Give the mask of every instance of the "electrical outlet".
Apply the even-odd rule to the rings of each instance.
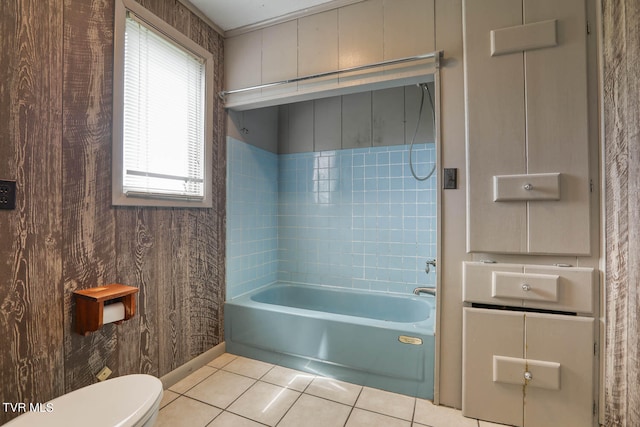
[[[5,209],[10,210],[15,209],[16,199],[16,181],[0,180],[0,209]]]
[[[106,365],[96,376],[99,381],[103,381],[107,379],[110,375],[112,372]]]

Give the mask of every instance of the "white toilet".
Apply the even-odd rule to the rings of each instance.
[[[27,412],[4,425],[12,427],[70,427],[74,426],[109,427],[150,427],[155,423],[163,393],[163,388],[160,380],[150,375],[134,374],[119,377],[91,385],[74,391],[56,398],[45,404],[40,405],[41,412]]]

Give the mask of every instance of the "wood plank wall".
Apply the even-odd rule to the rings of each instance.
[[[61,73],[63,53],[62,1],[23,0],[0,2],[0,178],[17,180],[16,210],[0,212],[0,402],[15,402],[42,401],[64,392],[64,372],[62,291],[62,249],[64,236],[62,230],[62,124],[61,120],[63,83]],[[0,407],[0,424],[8,418]]]
[[[638,77],[640,73],[640,3],[636,0],[602,0],[603,29],[603,75],[606,200],[606,288],[605,421],[607,426],[640,426],[640,204],[640,83]]]
[[[0,177],[18,180],[18,209],[0,213],[0,402],[41,402],[96,381],[95,374],[107,364],[116,376],[138,372],[162,376],[223,341],[225,206],[225,112],[216,98],[214,117],[214,207],[210,209],[124,208],[111,207],[111,150],[113,27],[114,0],[21,0],[0,2]],[[115,282],[139,287],[137,316],[119,326],[108,325],[85,338],[75,333],[72,291]],[[222,89],[223,38],[176,0],[139,0],[141,4],[213,53],[215,61],[215,93]],[[0,425],[15,415],[0,409]]]

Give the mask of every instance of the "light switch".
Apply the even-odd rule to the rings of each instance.
[[[444,168],[443,179],[443,189],[457,189],[457,168]]]

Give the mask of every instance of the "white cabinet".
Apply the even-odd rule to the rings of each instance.
[[[579,313],[584,315],[593,316],[596,310],[597,299],[597,287],[593,268],[545,266],[499,263],[465,262],[463,266],[463,301],[492,305],[551,310],[557,312]]]
[[[463,273],[463,296],[465,303],[463,311],[463,391],[462,410],[464,416],[511,425],[529,427],[544,426],[582,427],[596,425],[595,405],[597,369],[596,341],[597,289],[594,269],[589,268],[563,267],[517,264],[465,262]]]
[[[346,5],[314,14],[312,7],[306,16],[225,38],[225,90],[229,91],[358,66],[435,52],[435,0],[369,0]],[[384,66],[358,72],[343,73],[250,91],[226,95],[225,106],[232,109],[242,110],[283,104],[416,83],[425,81],[425,75],[435,73],[435,60],[427,59],[418,61]]]
[[[588,255],[590,251],[590,187],[587,85],[587,24],[585,0],[464,0],[465,101],[466,105],[468,173],[467,178],[468,202],[468,251],[479,252]]]
[[[464,337],[463,386],[463,415],[469,417],[517,426],[533,427],[540,426],[586,427],[593,424],[594,354],[594,318],[465,307],[463,318]]]

